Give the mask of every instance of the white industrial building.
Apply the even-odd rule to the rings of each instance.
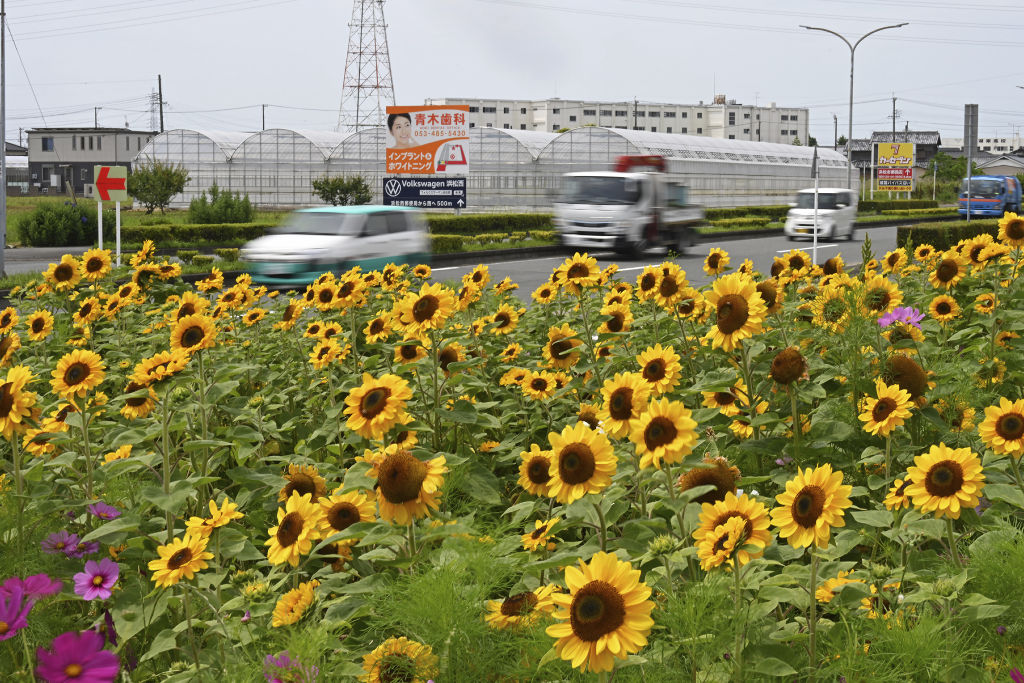
[[[622,101],[569,100],[557,98],[542,100],[511,100],[468,98],[435,98],[424,101],[428,105],[469,105],[467,121],[470,127],[553,132],[585,126],[625,129],[660,133],[694,135],[714,138],[790,144],[797,139],[806,145],[809,129],[809,109],[803,108],[745,105],[719,94],[712,103],[681,104]]]

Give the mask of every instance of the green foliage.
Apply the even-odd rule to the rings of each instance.
[[[534,214],[530,213],[512,214],[501,214],[430,215],[427,218],[430,232],[449,235],[473,235],[489,232],[506,233],[516,231],[550,228],[552,218],[551,214]]]
[[[890,210],[911,209],[938,208],[938,202],[928,199],[894,200],[878,199],[880,200],[864,200],[858,203],[858,211],[865,213],[881,212]]]
[[[994,237],[998,235],[998,219],[975,219],[969,222],[960,220],[956,221],[932,223],[909,226],[898,226],[897,231],[897,245],[903,246],[908,239],[912,239],[914,244],[930,244],[937,249],[945,250],[957,244],[960,240],[970,238],[982,234],[988,234]]]
[[[788,205],[772,205],[770,206],[759,206],[728,208],[710,208],[705,210],[705,218],[710,222],[725,219],[748,217],[766,217],[772,220],[780,220],[785,218],[790,208]]]
[[[214,258],[212,255],[204,254],[199,254],[191,258],[191,265],[209,265],[214,262]]]
[[[771,222],[771,218],[764,216],[748,216],[747,217],[720,219],[707,221],[709,224],[716,227],[741,228],[758,228],[766,226]]]
[[[163,212],[174,196],[182,192],[190,179],[188,172],[183,166],[166,164],[159,162],[154,162],[150,164],[138,164],[134,166],[127,180],[127,191],[132,197],[146,208],[146,214],[152,214],[157,207]]]
[[[194,262],[194,258],[200,253],[196,250],[177,250],[177,257],[185,263],[189,263],[190,264]]]
[[[186,224],[122,227],[122,240],[126,243],[140,244],[148,238],[158,244],[164,244],[171,242],[182,244],[223,244],[254,239],[263,235],[273,226],[255,223],[241,224],[234,223],[222,224]]]
[[[240,248],[219,248],[214,250],[214,254],[223,260],[228,261],[237,261],[239,258]]]
[[[93,243],[97,234],[97,211],[90,201],[76,204],[69,203],[46,202],[37,206],[32,212],[19,216],[16,224],[21,240],[27,245],[36,247],[49,246],[70,246],[87,245]],[[104,210],[104,224],[108,231],[112,231],[115,219],[113,210]]]
[[[254,214],[254,210],[247,195],[242,197],[237,193],[221,191],[216,183],[209,189],[209,200],[205,191],[191,201],[188,211],[189,223],[202,224],[247,223],[252,221]]]
[[[959,157],[955,158],[943,152],[938,152],[927,165],[923,177],[930,178],[934,175],[941,181],[951,181],[959,185],[960,181],[967,176],[967,157]],[[981,173],[977,164],[972,162],[972,176]]]
[[[346,177],[323,177],[312,180],[313,193],[325,203],[335,206],[340,205],[344,206],[369,204],[373,198],[373,193],[369,185],[361,175]]]

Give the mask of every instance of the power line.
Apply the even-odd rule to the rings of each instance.
[[[81,11],[63,12],[56,17],[52,11],[39,14],[27,15],[18,15],[15,24],[21,24],[42,23],[43,20],[49,23],[55,20],[66,20],[115,13],[125,13],[125,8],[136,9],[148,9],[140,6],[156,4],[166,4],[164,0],[136,0],[132,2],[121,2],[103,5],[96,5]],[[200,0],[176,0],[176,5],[202,1]],[[42,21],[30,21],[37,18]]]

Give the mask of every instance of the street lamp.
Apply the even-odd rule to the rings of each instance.
[[[848,131],[846,151],[847,159],[847,188],[852,188],[852,156],[851,152],[852,138],[853,99],[854,85],[854,56],[857,46],[867,37],[882,30],[898,28],[906,25],[910,22],[904,22],[899,24],[880,27],[866,33],[853,44],[842,35],[834,31],[825,28],[800,25],[804,29],[825,32],[837,36],[849,47],[851,55],[850,62],[850,84],[848,122]]]

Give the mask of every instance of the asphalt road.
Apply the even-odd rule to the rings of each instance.
[[[716,246],[723,249],[730,255],[730,266],[735,269],[747,257],[753,262],[755,269],[763,273],[769,272],[774,257],[797,247],[811,254],[811,243],[807,241],[790,242],[782,235],[730,238],[723,237],[716,241],[705,240],[688,249],[686,254],[673,259],[685,270],[691,286],[700,287],[712,279],[703,272],[703,262],[710,249]],[[532,291],[548,280],[551,271],[564,261],[565,256],[550,256],[488,263],[492,284],[508,276],[521,287],[516,292],[521,300],[528,301]],[[874,257],[879,258],[896,247],[896,227],[858,229],[853,241],[819,242],[817,263],[821,263],[840,252],[846,264],[859,263],[865,235],[870,237]],[[633,280],[646,265],[662,263],[666,254],[652,251],[643,259],[626,257],[610,252],[595,252],[591,253],[602,268],[612,263],[618,263],[620,276],[627,281]],[[474,265],[437,267],[433,269],[433,279],[441,281],[460,280],[463,275],[471,271]]]

